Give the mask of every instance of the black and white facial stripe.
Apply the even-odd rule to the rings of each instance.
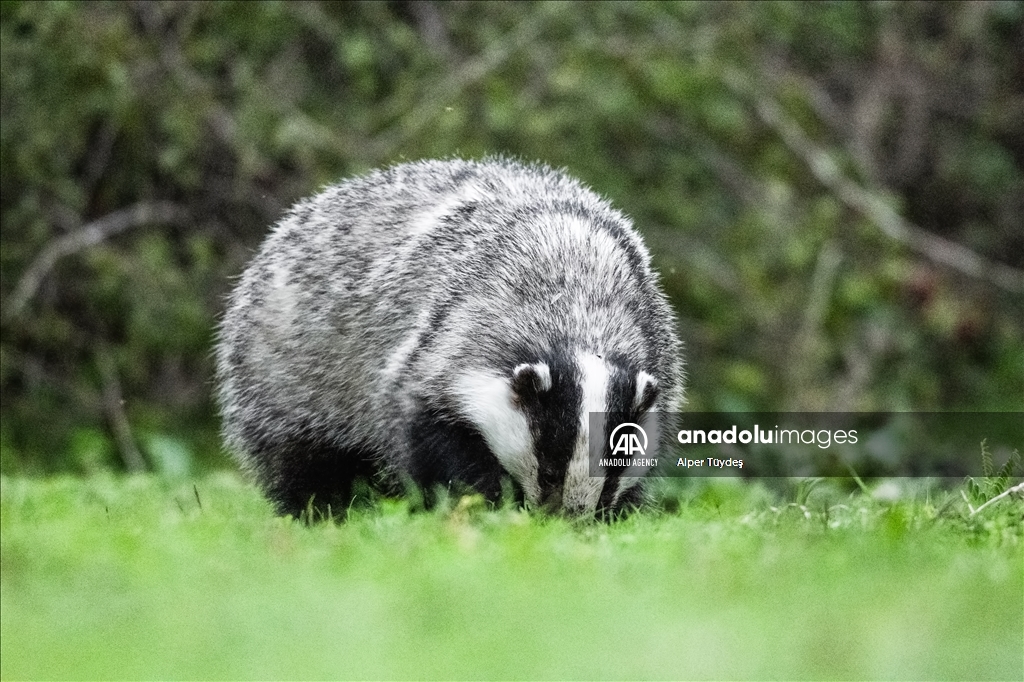
[[[616,362],[602,354],[579,350],[569,353],[551,355],[545,359],[516,365],[508,376],[498,376],[486,371],[467,372],[458,383],[459,410],[479,431],[501,465],[513,478],[531,503],[562,510],[575,515],[616,508],[622,495],[642,478],[647,470],[617,471],[601,476],[591,476],[591,439],[596,437],[604,450],[610,433],[591,434],[591,413],[611,413],[643,424],[657,434],[656,420],[650,412],[657,398],[657,380],[646,371],[632,370],[628,364]]]

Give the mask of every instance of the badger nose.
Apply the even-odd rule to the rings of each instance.
[[[548,493],[542,500],[542,507],[550,512],[557,512],[561,510],[562,504],[562,492],[556,489]]]
[[[563,515],[571,519],[575,519],[583,517],[587,512],[586,508],[575,505],[573,506],[562,507],[562,511]]]
[[[593,510],[588,508],[585,502],[575,501],[571,499],[567,499],[563,498],[561,507],[559,511],[562,515],[568,518],[575,519],[582,518],[593,514]]]
[[[571,518],[579,518],[594,512],[590,510],[583,504],[573,502],[563,503],[563,495],[561,490],[549,492],[543,499],[542,506],[545,511],[549,513],[562,515]]]

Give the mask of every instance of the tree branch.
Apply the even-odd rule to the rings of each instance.
[[[883,233],[933,261],[948,266],[974,278],[987,281],[1007,291],[1024,293],[1024,272],[1003,264],[989,260],[962,245],[939,237],[907,221],[876,194],[845,177],[836,161],[826,150],[816,146],[800,127],[786,116],[777,102],[759,91],[740,73],[733,71],[727,73],[724,80],[729,87],[743,96],[752,98],[759,117],[779,135],[785,145],[804,162],[817,180],[835,194],[843,203],[875,224]]]
[[[531,12],[504,40],[493,42],[480,54],[468,60],[446,78],[424,89],[425,93],[412,109],[407,109],[406,101],[395,98],[383,106],[382,119],[391,120],[401,113],[402,118],[393,125],[389,135],[383,135],[373,141],[376,148],[375,158],[386,160],[392,157],[421,132],[452,102],[458,99],[465,90],[482,80],[504,65],[516,54],[532,44],[543,28],[547,17],[544,11]]]
[[[169,223],[180,222],[186,213],[181,207],[169,202],[141,202],[130,207],[116,211],[94,221],[73,232],[48,243],[21,276],[14,291],[4,304],[3,318],[7,321],[18,316],[37,291],[43,279],[59,259],[94,245],[112,236],[141,225],[156,223]]]
[[[146,471],[146,463],[137,446],[124,405],[123,395],[113,357],[105,342],[100,342],[96,348],[95,357],[101,378],[103,401],[118,447],[127,470],[136,473]]]
[[[995,502],[1016,493],[1024,495],[1024,482],[1011,487],[998,495],[988,500],[977,508],[974,508],[968,501],[968,507],[972,517]],[[965,500],[967,499],[962,490],[961,493]]]

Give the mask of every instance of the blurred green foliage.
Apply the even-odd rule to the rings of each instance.
[[[1024,3],[609,3],[3,2],[0,6],[0,298],[4,303],[0,355],[0,468],[9,473],[144,465],[177,473],[220,462],[209,353],[223,297],[261,238],[289,203],[345,176],[410,158],[506,153],[565,167],[630,214],[646,237],[677,309],[687,347],[690,407],[705,410],[1020,410],[1024,401],[1024,73]],[[55,244],[72,245],[87,227],[108,227],[119,209],[160,204],[171,211],[62,253],[49,267],[32,268]]]

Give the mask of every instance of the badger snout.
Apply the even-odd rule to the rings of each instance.
[[[561,490],[556,489],[548,492],[544,496],[541,501],[541,508],[551,513],[556,513],[562,511],[562,494]]]
[[[554,490],[544,496],[541,503],[541,509],[547,513],[555,515],[560,515],[568,518],[577,519],[585,518],[600,515],[593,507],[582,501],[574,501],[569,497],[563,494],[563,490]]]

